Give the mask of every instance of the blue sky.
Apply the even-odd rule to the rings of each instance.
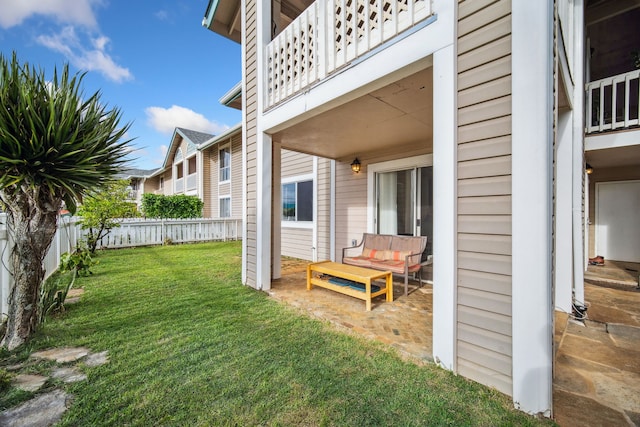
[[[153,169],[161,166],[175,126],[218,135],[241,120],[241,112],[221,105],[217,101],[241,79],[241,61],[239,45],[202,27],[201,23],[207,6],[208,0],[0,0],[0,52],[8,59],[15,50],[20,61],[41,67],[49,77],[56,66],[59,70],[68,63],[72,72],[87,72],[82,87],[86,96],[100,90],[102,103],[122,110],[122,123],[133,123],[126,137],[133,139],[131,167]]]

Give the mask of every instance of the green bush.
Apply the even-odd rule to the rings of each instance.
[[[198,218],[202,217],[202,211],[204,204],[197,196],[177,195],[170,195],[170,196],[145,193],[142,199],[142,211],[147,218]]]

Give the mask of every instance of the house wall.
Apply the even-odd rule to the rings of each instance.
[[[242,133],[238,132],[237,134],[231,136],[230,140],[231,152],[231,217],[241,217],[242,215],[243,198],[242,181],[243,166],[242,151]]]
[[[281,153],[281,182],[300,177],[313,177],[315,190],[314,198],[316,202],[316,212],[313,224],[298,225],[283,220],[280,233],[281,245],[281,255],[303,259],[311,261],[330,259],[330,209],[331,205],[330,196],[330,168],[331,160],[323,158],[318,158],[305,154],[283,149]],[[279,215],[280,209],[279,205],[276,210]]]
[[[596,216],[596,208],[595,189],[596,183],[601,182],[623,181],[630,180],[640,180],[640,164],[633,166],[629,166],[605,168],[595,168],[593,173],[589,177],[589,210],[588,214],[589,224],[589,257],[593,257],[599,254],[595,254]]]
[[[280,234],[281,244],[281,255],[291,257],[312,261],[314,256],[313,249],[313,228],[308,224],[301,226],[283,220]],[[305,176],[310,176],[314,173],[313,166],[313,156],[284,149],[281,149],[281,181],[284,182],[289,178],[293,178]],[[281,207],[277,205],[276,212],[277,218],[281,218]]]
[[[317,173],[317,212],[316,220],[317,235],[316,252],[317,260],[327,260],[331,259],[331,238],[330,234],[331,230],[331,176],[331,160],[324,158],[318,158]]]
[[[203,210],[203,217],[207,218],[216,217],[218,212],[213,209],[212,184],[212,174],[215,169],[213,169],[212,158],[215,154],[215,149],[216,145],[213,146],[206,149],[201,152],[202,160],[202,170],[197,171],[200,175],[200,181],[202,182],[201,199],[204,203]]]
[[[512,287],[511,248],[511,2],[507,0],[493,2],[461,0],[458,4],[457,82],[458,126],[457,172],[458,176],[457,266],[457,371],[464,376],[493,387],[507,394],[512,395],[512,323],[511,291]]]
[[[361,163],[361,170],[357,174],[352,171],[350,164],[354,159],[347,159],[340,161],[336,161],[336,182],[340,184],[336,186],[335,230],[335,259],[340,262],[342,255],[342,249],[351,246],[353,239],[360,243],[363,233],[374,231],[370,222],[367,206],[368,202],[367,171],[368,165],[383,162],[432,153],[432,141],[423,142],[401,147],[391,147],[387,150],[371,153],[364,153],[358,157]]]

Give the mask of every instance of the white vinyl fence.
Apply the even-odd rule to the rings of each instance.
[[[112,229],[110,233],[98,242],[98,249],[108,249],[140,246],[159,245],[171,243],[188,243],[216,241],[238,240],[242,238],[242,219],[168,219],[162,220],[140,219],[125,219],[120,222],[120,227]],[[81,229],[78,218],[60,218],[58,229],[43,263],[45,268],[45,279],[57,270],[61,255],[75,248],[79,240],[85,237],[86,231]],[[12,275],[10,269],[10,251],[12,244],[11,234],[6,225],[6,214],[0,212],[0,318],[4,319],[7,314],[9,293],[13,284]]]

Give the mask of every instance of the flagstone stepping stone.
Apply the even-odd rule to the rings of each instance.
[[[59,363],[65,363],[74,362],[79,360],[85,357],[90,353],[89,349],[82,347],[73,348],[69,347],[63,348],[57,348],[33,353],[30,357],[36,358],[38,359],[53,360]]]
[[[86,366],[90,367],[94,367],[99,366],[106,364],[109,360],[108,355],[108,351],[105,351],[97,353],[90,353],[87,357],[84,362]]]
[[[48,379],[47,377],[39,375],[19,374],[14,378],[13,383],[14,387],[25,391],[34,392],[40,389]]]
[[[71,396],[61,390],[55,390],[51,392],[43,394],[16,407],[12,408],[0,413],[0,425],[6,427],[45,427],[50,426],[59,421],[66,410]]]
[[[53,378],[59,379],[65,383],[70,383],[82,381],[87,379],[87,376],[76,368],[74,367],[64,367],[62,368],[58,368],[53,370],[52,375]]]
[[[70,290],[69,291],[65,299],[64,304],[74,304],[80,301],[80,297],[84,294],[84,289],[80,288],[74,288]]]

